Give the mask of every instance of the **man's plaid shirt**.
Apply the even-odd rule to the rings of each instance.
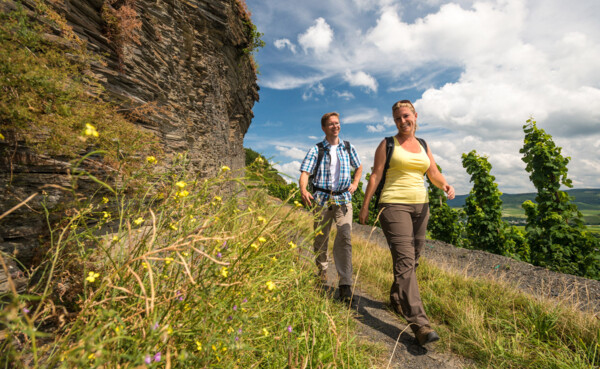
[[[330,169],[330,164],[331,160],[328,154],[330,146],[331,146],[325,138],[322,142],[325,152],[319,167],[313,179],[313,184],[317,187],[335,192],[346,190],[345,192],[339,195],[332,195],[333,202],[338,205],[350,203],[352,197],[348,189],[352,181],[350,168],[357,168],[362,164],[354,146],[350,143],[350,151],[351,155],[349,155],[345,148],[344,142],[340,139],[336,152],[339,159],[340,169],[340,174],[338,186],[332,189],[332,177]],[[308,152],[301,165],[300,170],[302,172],[312,173],[316,164],[318,157],[318,148],[316,144]],[[319,206],[325,206],[329,200],[330,194],[317,191],[313,195],[316,201]]]

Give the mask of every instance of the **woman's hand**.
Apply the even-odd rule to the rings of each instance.
[[[450,200],[454,199],[455,195],[455,193],[454,189],[451,185],[447,184],[443,186],[443,189],[446,194],[447,194],[447,198]]]
[[[363,206],[360,211],[359,214],[359,223],[362,224],[366,224],[368,217],[369,214],[368,209],[368,205],[367,207]]]

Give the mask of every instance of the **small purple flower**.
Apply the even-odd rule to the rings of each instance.
[[[222,258],[222,254],[220,251],[217,255],[217,258],[220,258],[218,259]]]
[[[231,320],[234,318],[231,316],[232,315],[228,316],[228,318],[226,319]]]
[[[156,362],[160,362],[161,360],[161,353],[160,351],[158,352],[154,355],[154,361]]]
[[[159,325],[157,321],[152,328],[152,330],[157,330],[159,327]]]
[[[292,333],[292,327],[290,324],[287,328],[288,332],[291,333]]]
[[[178,297],[179,302],[180,301],[183,301],[185,299],[183,298],[185,297],[182,296]]]
[[[25,314],[29,314],[30,312],[30,310],[29,309],[25,307],[25,308],[22,309],[22,310]]]
[[[242,334],[242,328],[239,328],[238,331],[239,334]]]
[[[233,308],[234,311],[237,311],[237,305],[234,305]]]
[[[239,337],[237,335],[235,338],[235,341],[239,341]]]
[[[243,298],[245,299],[241,302],[246,303],[248,301],[247,298]]]
[[[223,251],[227,250],[228,246],[227,248],[227,241],[225,240],[222,245],[221,247]]]
[[[150,363],[151,365],[152,359],[150,355],[146,355],[146,356],[144,360],[145,363],[149,365]]]

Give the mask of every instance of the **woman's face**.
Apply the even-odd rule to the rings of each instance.
[[[416,125],[417,113],[413,113],[409,107],[400,107],[393,112],[394,121],[397,127],[398,131],[401,135],[414,134],[416,129]]]

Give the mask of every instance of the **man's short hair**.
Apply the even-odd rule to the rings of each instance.
[[[331,116],[335,116],[339,118],[339,114],[336,112],[331,112],[324,114],[321,119],[321,124],[323,128],[326,124],[328,120]]]

